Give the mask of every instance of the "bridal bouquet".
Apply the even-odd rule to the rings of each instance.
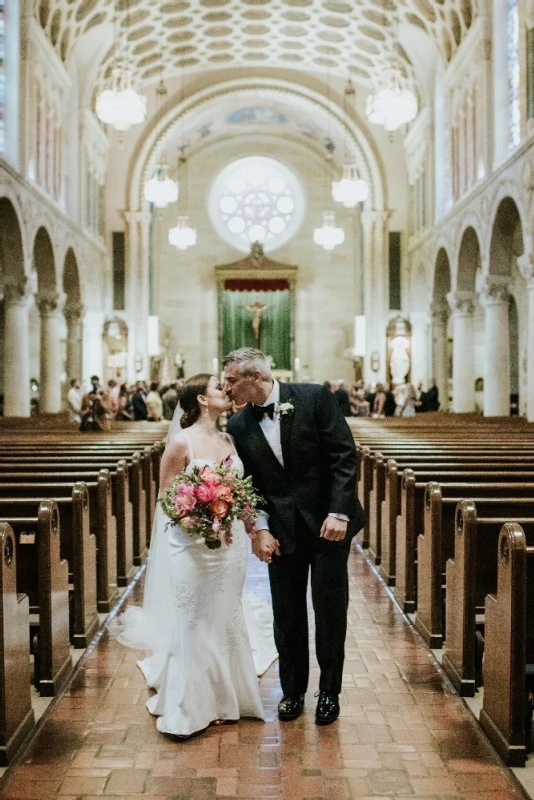
[[[183,472],[175,477],[167,490],[160,493],[159,501],[164,512],[173,523],[178,523],[187,532],[196,537],[202,537],[208,549],[220,548],[223,537],[228,543],[231,539],[231,527],[234,520],[242,520],[247,528],[251,527],[256,517],[255,511],[262,499],[254,490],[250,477],[240,479],[230,467],[227,461],[223,465],[195,467],[188,473]]]

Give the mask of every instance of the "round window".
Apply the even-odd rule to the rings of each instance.
[[[297,176],[282,163],[268,157],[247,157],[233,162],[225,167],[214,180],[210,192],[208,206],[209,215],[216,231],[224,240],[242,252],[249,252],[252,244],[257,241],[262,243],[266,252],[276,249],[290,240],[301,225],[304,215],[304,194]]]

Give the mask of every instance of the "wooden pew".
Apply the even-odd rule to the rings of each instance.
[[[117,575],[117,542],[116,522],[112,510],[110,473],[106,470],[101,470],[97,476],[97,480],[86,483],[89,493],[90,525],[96,539],[97,555],[97,605],[99,613],[108,613],[118,598]],[[25,482],[21,478],[16,482],[6,482],[3,474],[0,489],[5,495],[11,497],[35,498],[50,497],[54,499],[71,496],[75,484],[80,478],[79,474],[73,482],[73,474],[63,475],[64,481],[59,480],[59,474],[53,474],[53,482],[39,481]]]
[[[54,696],[61,690],[72,669],[72,661],[69,648],[69,613],[68,564],[60,555],[60,524],[58,507],[54,501],[46,500],[39,504],[37,515],[32,517],[12,517],[6,520],[15,534],[17,553],[17,590],[29,598],[29,616],[25,623],[29,633],[32,652],[34,656],[34,684],[42,696]]]
[[[96,539],[90,530],[89,507],[89,496],[87,486],[82,483],[75,483],[70,497],[57,497],[55,501],[58,507],[60,520],[60,528],[61,558],[65,558],[69,566],[70,596],[70,641],[75,648],[86,648],[99,627],[97,600]],[[40,497],[27,498],[2,496],[0,500],[0,518],[36,516],[40,501]]]
[[[78,456],[43,456],[39,454],[30,458],[26,456],[0,457],[0,482],[3,473],[17,471],[48,471],[52,469],[61,473],[68,472],[90,471],[96,468],[109,468],[112,475],[119,474],[118,480],[112,479],[114,512],[117,519],[118,537],[118,575],[119,585],[127,585],[127,580],[134,571],[133,566],[139,566],[143,561],[147,551],[147,519],[145,482],[142,463],[147,457],[145,453],[134,452],[129,461],[108,457],[82,455]],[[120,474],[125,464],[128,471],[128,487],[125,486]]]
[[[485,618],[484,688],[483,707],[480,714],[480,725],[507,766],[518,767],[525,764],[527,752],[527,739],[532,717],[532,704],[530,700],[534,673],[534,547],[528,547],[524,532],[519,524],[507,523],[502,528],[498,543],[497,593],[486,595]]]
[[[456,484],[444,485],[429,483],[425,492],[425,501],[423,533],[418,536],[417,555],[417,606],[415,625],[421,636],[430,647],[441,648],[443,641],[443,582],[448,560],[454,557],[458,531],[464,529],[454,525],[458,505],[465,496],[476,502],[478,517],[499,520],[498,531],[505,519],[526,519],[534,509],[534,484],[473,484],[458,488]],[[490,548],[483,551],[493,561],[491,541],[478,539],[479,544]],[[451,597],[454,603],[459,599],[453,587],[447,586],[447,595],[452,588]],[[469,579],[476,585],[476,571],[477,557],[471,565],[476,568]],[[475,531],[470,533],[476,537],[477,525],[475,516]],[[479,519],[479,529],[484,529],[484,523]],[[493,589],[491,584],[482,596]]]
[[[429,481],[438,481],[443,487],[446,483],[461,482],[486,483],[491,482],[502,483],[534,482],[534,469],[530,472],[524,472],[509,465],[501,469],[496,469],[494,463],[491,469],[481,469],[479,464],[472,470],[468,465],[447,465],[447,470],[418,472],[410,469],[404,470],[397,493],[398,513],[395,518],[395,576],[394,593],[397,600],[405,612],[409,613],[415,611],[416,601],[416,580],[417,536],[423,531],[424,517],[424,492]],[[392,467],[387,476],[388,481],[398,480],[398,472]],[[392,515],[390,509],[385,515],[383,509],[382,518],[391,519]],[[391,493],[386,483],[386,501]],[[386,531],[386,536],[393,537]]]
[[[27,596],[17,592],[17,561],[15,536],[10,526],[5,522],[0,522],[0,595],[1,599],[0,612],[0,686],[0,763],[3,767],[9,762],[27,737],[35,724],[35,716],[31,705],[30,680],[30,648],[28,638],[29,603]]]
[[[117,581],[119,586],[126,586],[135,573],[135,568],[133,560],[133,514],[129,486],[127,463],[123,460],[118,460],[109,471],[111,479],[112,499],[112,507],[117,529]],[[38,480],[42,474],[46,479],[63,480],[66,476],[68,480],[79,480],[88,483],[98,480],[99,471],[93,465],[86,469],[85,465],[77,463],[68,464],[62,469],[52,467],[43,462],[39,462],[28,465],[21,465],[15,462],[8,471],[0,464],[0,485],[4,480],[21,482]]]

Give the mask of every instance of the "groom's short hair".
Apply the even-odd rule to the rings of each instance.
[[[258,349],[250,347],[245,347],[234,350],[223,358],[223,368],[231,363],[236,363],[239,374],[244,375],[251,375],[258,370],[267,381],[272,378],[270,362],[263,352]]]

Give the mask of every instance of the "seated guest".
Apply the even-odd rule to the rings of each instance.
[[[133,421],[133,411],[131,407],[130,394],[126,383],[121,384],[118,399],[118,409],[114,418],[118,421]]]
[[[178,390],[178,385],[176,381],[173,381],[168,387],[165,392],[163,392],[162,396],[163,418],[170,421],[173,417],[175,409],[178,403],[178,399],[179,395]]]
[[[156,381],[150,384],[150,390],[146,398],[147,418],[150,421],[161,421],[163,414],[163,405],[161,397],[158,391],[159,385]]]
[[[419,411],[438,411],[440,407],[439,396],[439,391],[434,379],[431,379],[428,391],[421,393],[420,400],[421,405]]]
[[[351,393],[351,407],[352,415],[358,417],[368,417],[370,414],[370,405],[365,399],[365,395],[363,389],[358,389],[353,393]]]
[[[147,421],[148,412],[145,397],[144,385],[143,381],[137,381],[134,393],[132,394],[131,401],[135,421]]]
[[[401,417],[410,417],[415,416],[417,403],[418,403],[415,389],[413,384],[406,384],[404,395],[404,404],[401,411]]]
[[[337,383],[337,387],[334,393],[334,395],[342,412],[345,417],[351,416],[351,410],[349,396],[344,386],[344,382],[340,379]]]
[[[385,417],[389,417],[394,416],[396,408],[396,404],[395,397],[393,393],[390,388],[390,385],[386,383],[384,386],[384,389],[386,397],[384,404],[383,411]]]
[[[382,383],[377,383],[373,406],[373,418],[384,418],[384,406],[386,399],[386,395],[384,387]]]

